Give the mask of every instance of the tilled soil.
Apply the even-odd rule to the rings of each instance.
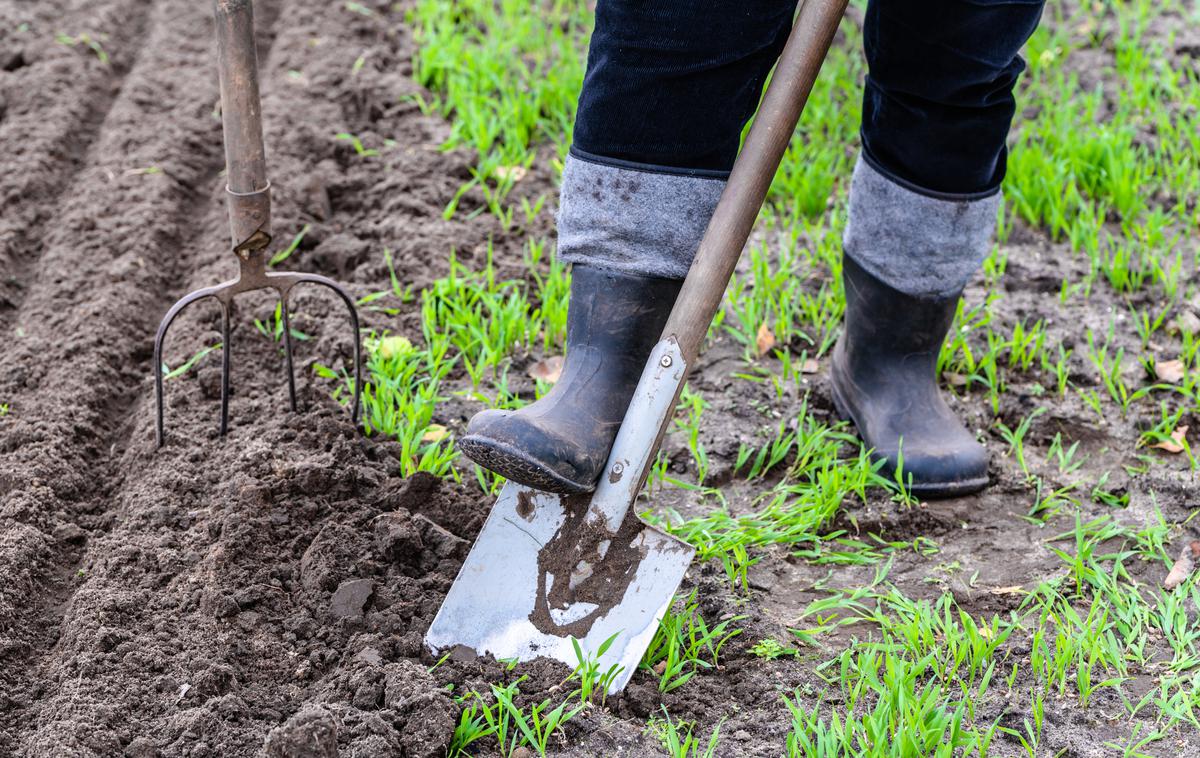
[[[175,298],[232,274],[223,194],[221,138],[209,5],[183,0],[0,1],[0,334],[0,401],[11,409],[0,421],[0,756],[441,756],[461,711],[450,694],[528,673],[527,693],[559,692],[565,668],[538,664],[512,672],[495,663],[448,663],[435,668],[420,641],[490,505],[473,482],[455,486],[421,475],[403,481],[390,443],[363,437],[310,364],[348,365],[352,342],[342,305],[316,289],[296,293],[294,326],[312,338],[298,344],[297,376],[304,413],[288,414],[282,355],[252,324],[274,308],[265,295],[238,302],[230,434],[217,436],[218,352],[167,385],[167,446],[155,448],[151,345],[158,320]],[[493,243],[501,275],[520,275],[523,234],[550,232],[547,218],[536,229],[504,231],[469,193],[452,221],[441,212],[468,176],[473,155],[437,150],[450,128],[409,102],[411,39],[385,1],[364,2],[375,16],[312,0],[262,0],[256,3],[270,177],[275,189],[275,230],[284,242],[307,223],[311,229],[287,265],[339,278],[359,297],[387,286],[382,249],[392,249],[405,282],[418,289],[445,273],[451,248],[469,262]],[[784,636],[826,572],[777,551],[756,565],[748,598],[733,592],[716,564],[694,565],[685,588],[700,586],[705,616],[747,615],[721,666],[664,696],[643,672],[623,694],[569,722],[558,755],[659,755],[644,723],[665,704],[674,717],[698,720],[707,731],[723,717],[721,755],[779,755],[789,723],[779,694],[820,689],[809,659],[762,661],[746,653],[759,638]],[[975,616],[1012,609],[1018,600],[986,590],[1040,579],[1057,569],[1043,531],[1021,520],[1030,498],[1016,467],[992,436],[994,487],[979,497],[901,510],[881,494],[849,507],[841,526],[898,540],[927,535],[942,547],[936,562],[960,561],[980,575],[949,587]],[[693,383],[712,403],[705,434],[734,510],[747,507],[754,487],[727,474],[757,390],[733,398],[722,391],[741,351],[719,339]],[[1026,231],[1012,246],[1000,320],[1012,322],[1039,312],[1074,264],[1037,233]],[[1034,425],[1031,444],[1043,453],[1056,432],[1082,442],[1093,469],[1118,471],[1134,450],[1140,418],[1100,425],[1076,402],[1063,404]],[[1130,732],[1119,703],[1102,699],[1088,712],[1059,701],[1047,703],[1050,754],[1091,755]],[[1185,466],[1177,463],[1107,483],[1132,495],[1121,521],[1140,524],[1157,504],[1169,520],[1183,520],[1196,505]],[[173,366],[219,340],[217,311],[211,307],[192,310],[172,330],[166,362]],[[1082,323],[1102,328],[1118,303],[1099,288],[1091,299],[1056,308],[1053,338],[1077,343]],[[911,596],[935,596],[931,561],[913,553],[898,556],[891,579]],[[419,336],[419,317],[411,306],[396,318],[365,310],[366,326]],[[1012,426],[1034,408],[1030,387],[1007,393],[1000,416]],[[983,716],[1018,727],[1027,707],[1018,699],[988,703]],[[812,379],[812,412],[834,420],[824,371]],[[981,428],[990,424],[984,400],[972,397],[956,406]],[[439,421],[457,429],[474,408],[455,400]],[[367,160],[336,135],[344,131],[381,153]],[[873,570],[839,570],[836,585],[864,582]],[[1195,737],[1162,753],[1200,755]],[[681,440],[666,444],[679,470],[686,466]],[[664,502],[685,512],[695,504],[677,492]],[[533,175],[528,192],[547,191],[550,179]]]

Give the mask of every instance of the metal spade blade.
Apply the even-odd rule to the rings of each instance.
[[[637,668],[694,555],[691,546],[643,522],[631,512],[599,561],[596,554],[585,556],[571,548],[588,544],[595,534],[584,519],[591,497],[554,495],[507,483],[425,638],[436,655],[446,652],[528,661],[540,657],[552,658],[573,667],[578,663],[570,638],[576,638],[587,655],[594,656],[604,642],[615,635],[615,640],[599,658],[601,672],[615,664],[622,667],[610,686],[610,693],[622,690]]]
[[[574,667],[578,662],[571,640],[575,638],[588,658],[598,658],[602,673],[615,663],[622,668],[611,684],[610,692],[621,691],[636,669],[695,554],[692,546],[639,520],[631,508],[646,478],[664,421],[670,417],[687,369],[674,338],[656,344],[636,389],[596,491],[589,495],[550,494],[509,482],[504,487],[425,639],[430,650],[529,660],[546,656]],[[601,647],[612,637],[612,643],[600,654]]]

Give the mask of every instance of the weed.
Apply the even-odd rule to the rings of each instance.
[[[614,642],[618,634],[614,634],[603,642],[598,648],[594,657],[590,657],[584,652],[576,639],[572,636],[571,643],[578,662],[571,676],[579,680],[579,695],[581,703],[591,702],[595,695],[599,694],[602,705],[605,701],[609,690],[618,675],[625,669],[622,665],[614,664],[602,672],[598,659],[604,655]]]
[[[784,645],[777,640],[768,638],[761,640],[753,645],[750,652],[757,657],[768,660],[773,660],[785,656],[793,656],[798,655],[799,651],[797,648],[789,647]]]
[[[255,328],[265,337],[275,342],[281,342],[285,327],[285,321],[282,311],[282,302],[277,302],[273,312],[273,317],[268,323],[258,319],[254,319]],[[308,341],[310,336],[292,327],[287,326],[288,333],[294,340],[303,341]]]
[[[683,603],[682,612],[677,613],[671,608],[665,613],[639,667],[658,676],[658,685],[661,692],[669,692],[685,684],[698,670],[716,667],[723,644],[741,633],[741,629],[730,629],[731,625],[745,617],[737,616],[723,620],[711,628],[700,614],[695,589]]]
[[[1025,454],[1024,441],[1034,419],[1046,412],[1045,407],[1038,407],[1020,422],[1015,430],[1010,428],[999,420],[995,422],[997,429],[1009,446],[1008,453],[1013,455],[1022,471],[1029,477],[1030,473]]]
[[[288,246],[272,255],[269,261],[269,266],[273,267],[283,262],[296,252],[300,244],[311,228],[311,224],[305,224],[302,228],[292,240]]]
[[[349,142],[352,146],[356,154],[361,158],[367,158],[379,155],[379,150],[370,148],[366,148],[363,142],[358,136],[344,132],[335,134],[335,139],[341,141]]]
[[[499,201],[517,181],[511,166],[529,167],[535,156],[535,144],[541,140],[555,144],[558,156],[564,158],[576,100],[581,85],[590,17],[583,0],[541,0],[533,4],[507,0],[466,0],[449,4],[442,0],[419,0],[407,13],[406,21],[414,31],[419,46],[412,61],[416,80],[435,94],[421,106],[429,112],[453,117],[451,133],[443,147],[469,146],[481,156],[470,184],[490,188],[489,208],[494,212],[503,209]]]
[[[491,699],[473,690],[459,701],[465,704],[449,746],[448,755],[453,757],[470,755],[467,749],[471,744],[490,737],[494,739],[502,756],[512,756],[521,746],[526,746],[544,757],[548,752],[550,739],[571,719],[580,713],[584,706],[580,704],[568,710],[567,703],[576,697],[576,692],[554,707],[549,698],[525,707],[517,701],[520,694],[519,686],[526,678],[522,677],[507,685],[492,684],[490,688]]]
[[[102,65],[108,65],[110,61],[109,56],[103,48],[99,39],[85,32],[75,35],[69,35],[61,32],[55,35],[56,42],[71,47],[82,45],[90,49]]]
[[[663,719],[651,719],[647,726],[649,732],[658,738],[663,747],[672,758],[714,758],[720,739],[719,732],[724,719],[715,726],[706,745],[694,733],[696,726],[694,722],[678,721],[672,719],[665,706],[661,706]]]
[[[200,349],[183,363],[175,368],[171,370],[165,362],[160,367],[164,380],[171,380],[184,375],[197,365],[204,357],[215,350],[221,349],[223,343],[218,343],[211,346],[206,346]],[[3,407],[7,412],[7,406]]]
[[[543,758],[547,753],[550,738],[568,721],[579,713],[585,707],[581,704],[568,711],[566,701],[551,708],[551,701],[547,699],[530,706],[528,712],[516,705],[514,699],[518,691],[515,683],[507,687],[492,686],[492,691],[498,705],[504,712],[505,721],[511,719],[511,724],[516,727],[513,744],[519,736],[523,743],[533,748]],[[514,750],[509,750],[509,756]],[[505,743],[501,741],[502,748]]]

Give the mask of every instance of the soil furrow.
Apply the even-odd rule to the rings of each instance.
[[[185,88],[177,70],[195,70],[211,54],[208,42],[192,32],[205,26],[206,9],[179,2],[156,4],[148,21],[129,26],[132,35],[147,42],[103,117],[84,159],[57,195],[43,233],[41,256],[30,263],[29,286],[15,317],[18,327],[8,345],[14,360],[0,378],[0,393],[11,408],[0,454],[0,466],[6,473],[0,489],[0,532],[5,534],[0,561],[15,564],[17,581],[0,589],[1,656],[0,753],[16,753],[18,728],[29,726],[33,704],[44,694],[36,662],[55,643],[60,619],[82,577],[71,570],[91,534],[105,529],[110,519],[103,492],[114,475],[107,462],[128,432],[127,411],[136,398],[148,354],[146,343],[172,284],[153,261],[179,255],[178,245],[201,198],[193,188],[214,177],[220,165],[219,126],[211,115],[216,96],[215,77],[199,76]],[[100,15],[123,15],[123,6]]]
[[[367,524],[381,513],[407,501],[430,512],[430,488],[400,495],[394,458],[356,433],[343,411],[329,402],[326,386],[312,386],[311,371],[297,371],[310,412],[286,415],[278,356],[247,322],[270,314],[266,297],[245,307],[235,338],[233,426],[228,440],[215,439],[216,410],[209,383],[215,368],[207,358],[188,380],[168,383],[168,447],[153,451],[149,385],[124,376],[122,387],[135,388],[141,401],[121,412],[133,421],[108,441],[117,475],[104,490],[104,524],[89,537],[56,645],[37,668],[42,687],[35,706],[21,714],[20,748],[28,755],[83,754],[250,755],[261,747],[264,734],[309,700],[321,700],[351,675],[341,652],[354,633],[353,621],[318,632],[312,619],[325,617],[330,592],[356,561],[382,567]],[[402,250],[406,279],[431,277],[444,270],[451,241],[479,250],[496,227],[491,220],[445,222],[439,214],[463,177],[469,156],[447,156],[434,149],[446,126],[399,102],[414,87],[406,77],[408,45],[379,21],[348,12],[333,17],[323,2],[296,2],[285,7],[270,59],[263,62],[269,171],[276,190],[276,234],[285,241],[302,222],[311,224],[308,242],[289,264],[355,280],[383,281],[382,247]],[[450,706],[419,663],[403,660],[392,673],[394,692],[430,699],[406,705],[394,728],[410,724],[415,742],[440,751],[450,727]],[[178,264],[163,266],[191,288],[227,277],[231,266],[220,202],[192,222],[200,228]],[[297,294],[298,326],[315,337],[300,356],[347,354],[349,333],[341,307],[314,292]],[[395,603],[387,623],[408,657],[419,655],[419,636],[431,613],[430,594],[413,586],[379,586],[374,603]],[[172,333],[168,361],[187,355],[213,338],[211,313],[186,317]],[[368,163],[334,137],[346,129],[380,145],[384,137],[367,129],[383,113],[389,136],[405,146]],[[461,556],[462,539],[434,528],[442,547],[431,545],[413,558],[448,565],[424,582],[439,586]],[[469,537],[482,513],[446,521]],[[354,74],[354,58],[370,45],[373,65]],[[131,428],[128,450],[120,441]]]
[[[4,208],[0,228],[0,333],[7,333],[32,282],[47,231],[56,223],[55,209],[62,204],[61,194],[74,183],[75,174],[87,165],[85,160],[140,51],[148,7],[144,0],[127,0],[96,9],[95,4],[41,4],[27,8],[0,10],[5,31],[9,33],[0,81],[0,144],[20,147],[5,156],[6,169],[0,176],[0,204]],[[57,45],[36,44],[57,36]]]

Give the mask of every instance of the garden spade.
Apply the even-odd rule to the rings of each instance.
[[[791,137],[845,9],[848,0],[805,0],[763,99],[759,111],[701,243],[661,338],[646,364],[596,490],[590,495],[555,495],[507,482],[424,639],[431,652],[462,657],[484,655],[525,661],[544,656],[575,666],[584,661],[597,666],[610,694],[622,690],[638,666],[694,555],[692,546],[639,519],[632,510],[669,423],[690,366],[694,362]]]
[[[240,269],[237,279],[194,291],[173,304],[161,321],[154,343],[157,442],[160,447],[164,441],[164,419],[162,353],[166,334],[172,322],[187,305],[211,297],[220,305],[222,317],[222,354],[220,432],[223,436],[227,430],[230,387],[231,319],[234,298],[241,293],[262,289],[274,290],[280,297],[281,336],[284,346],[291,410],[297,409],[290,324],[289,295],[294,286],[307,282],[332,289],[348,307],[354,341],[355,374],[352,416],[357,423],[360,404],[362,362],[358,317],[353,298],[333,280],[317,274],[269,271],[271,232],[271,185],[267,179],[252,7],[252,0],[214,0],[221,104],[226,160],[226,193],[233,247]]]

